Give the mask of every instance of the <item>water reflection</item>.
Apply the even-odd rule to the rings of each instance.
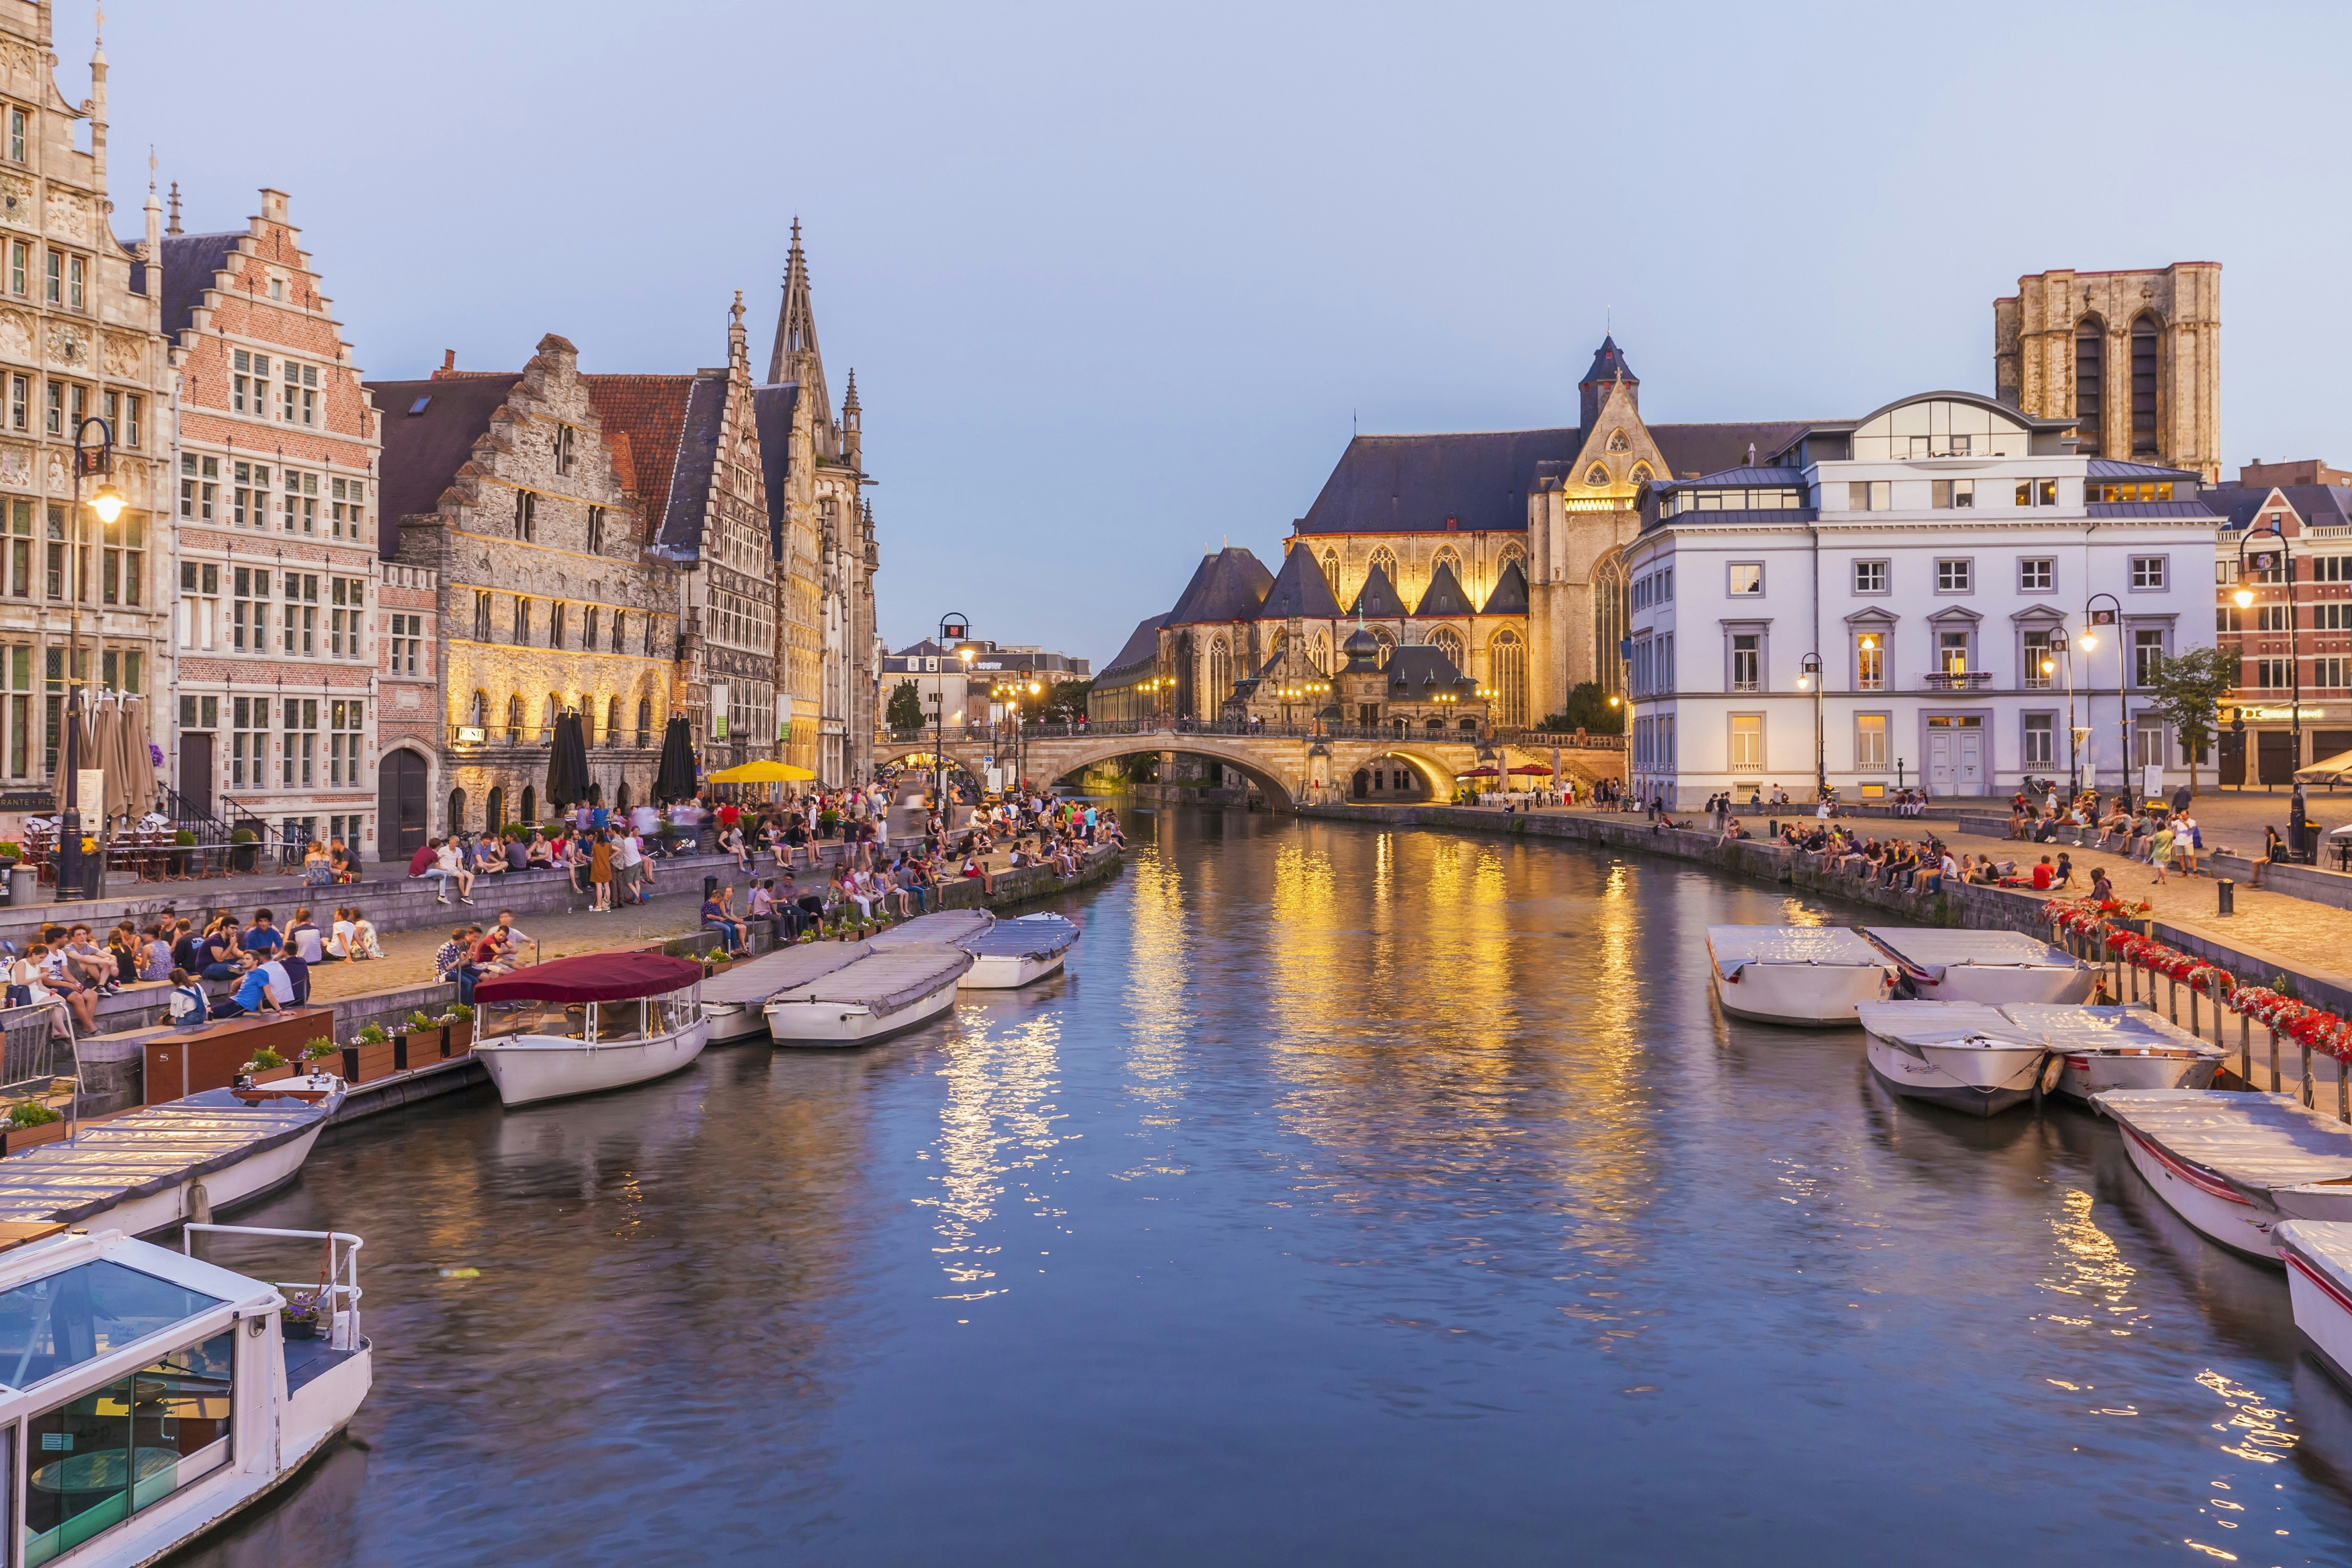
[[[2207,1245],[2146,1191],[2102,1120],[2061,1105],[1983,1121],[1892,1100],[1869,1077],[1854,1031],[1780,1031],[1721,1018],[1706,993],[1705,924],[1854,918],[1851,910],[1638,858],[1212,811],[1133,816],[1137,850],[1121,879],[1065,901],[1087,927],[1066,978],[1013,997],[965,998],[946,1021],[865,1052],[719,1051],[664,1085],[516,1116],[478,1096],[426,1105],[341,1135],[257,1221],[362,1230],[380,1379],[350,1449],[193,1562],[1779,1562],[2141,1563],[2186,1552],[2263,1563],[2343,1561],[2352,1540],[2352,1401],[2303,1351],[2278,1275]]]

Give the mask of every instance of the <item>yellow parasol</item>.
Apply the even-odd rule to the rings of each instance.
[[[751,784],[813,781],[816,776],[814,772],[786,763],[763,760],[706,774],[706,782],[717,784]]]

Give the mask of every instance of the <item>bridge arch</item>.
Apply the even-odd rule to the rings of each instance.
[[[1258,788],[1271,812],[1290,812],[1304,776],[1289,777],[1237,737],[1169,732],[1155,734],[1074,738],[1030,742],[1029,752],[1035,763],[1029,770],[1032,775],[1058,779],[1097,763],[1127,756],[1178,752],[1214,760],[1240,773]]]

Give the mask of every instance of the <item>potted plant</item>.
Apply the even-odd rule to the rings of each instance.
[[[195,834],[191,830],[183,828],[175,831],[173,841],[176,847],[168,859],[168,873],[175,878],[187,875],[189,856],[185,852],[194,847],[196,842]]]
[[[362,1029],[342,1050],[345,1078],[354,1084],[384,1076],[394,1070],[395,1046],[387,1031],[381,1025],[370,1024]]]
[[[289,1340],[311,1340],[317,1338],[320,1321],[322,1290],[310,1292],[296,1291],[289,1295],[281,1310],[283,1338]]]
[[[230,835],[232,868],[238,872],[250,872],[254,869],[257,855],[257,836],[251,828],[238,827]]]
[[[22,845],[16,840],[0,840],[0,868],[8,868],[19,863],[23,858]]]
[[[317,1037],[305,1043],[301,1055],[301,1061],[307,1067],[322,1062],[327,1058],[340,1055],[340,1050],[330,1037]]]
[[[476,1011],[471,1005],[460,1003],[451,1006],[444,1016],[444,1026],[447,1047],[447,1055],[456,1056],[469,1054],[476,1034]]]

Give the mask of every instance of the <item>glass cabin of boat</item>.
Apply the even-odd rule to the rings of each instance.
[[[667,1038],[685,1033],[703,1017],[699,982],[679,990],[646,996],[588,1002],[520,998],[478,1001],[478,1045],[520,1045],[530,1039],[593,1045],[614,1045]]]

